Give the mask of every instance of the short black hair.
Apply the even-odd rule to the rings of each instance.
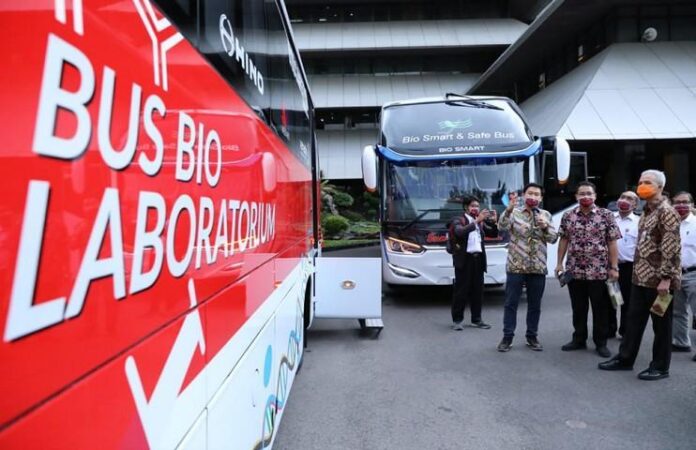
[[[532,182],[528,182],[524,187],[522,191],[523,195],[529,188],[536,188],[540,190],[542,197],[544,194],[544,190],[543,186],[537,183]]]
[[[684,191],[679,191],[672,197],[672,201],[674,201],[674,198],[678,197],[683,195],[688,197],[690,203],[694,203],[694,200],[692,194],[688,192]]]
[[[462,201],[462,205],[464,209],[468,207],[471,203],[475,201],[479,203],[480,203],[480,200],[476,197],[472,195],[468,196],[465,196]]]
[[[596,194],[597,192],[596,185],[589,181],[585,180],[578,183],[576,189],[576,193],[581,187],[585,186],[590,187],[592,188],[594,193]]]

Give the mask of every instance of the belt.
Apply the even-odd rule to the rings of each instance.
[[[472,257],[476,258],[481,256],[482,253],[480,252],[475,252],[473,253],[467,252],[466,255]]]
[[[619,263],[617,264],[622,265],[629,264],[633,264],[633,262],[631,261],[619,261]]]
[[[696,271],[696,266],[692,266],[687,268],[682,268],[682,274],[684,274]]]

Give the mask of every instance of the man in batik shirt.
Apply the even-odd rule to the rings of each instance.
[[[672,302],[662,316],[652,313],[651,308],[658,294],[663,295],[680,288],[681,276],[681,257],[680,220],[676,211],[664,200],[663,191],[666,181],[665,173],[655,170],[647,170],[641,175],[637,191],[639,197],[647,202],[640,219],[638,229],[638,241],[635,254],[632,282],[633,286],[626,325],[626,334],[621,344],[619,354],[609,360],[599,364],[601,370],[632,370],[641,342],[648,318],[651,317],[654,331],[653,358],[648,368],[638,374],[638,378],[645,380],[656,380],[668,377],[671,358],[672,334]]]
[[[586,340],[588,336],[587,319],[590,303],[592,308],[593,324],[593,339],[599,356],[607,357],[611,355],[607,347],[609,298],[606,285],[607,279],[617,280],[619,275],[617,240],[622,237],[611,211],[595,206],[596,188],[592,182],[584,181],[578,184],[576,195],[579,206],[567,212],[563,215],[559,231],[560,241],[558,251],[558,264],[556,270],[557,276],[567,270],[572,274],[572,279],[568,284],[573,314],[574,333],[571,341],[561,347],[564,352],[586,348]],[[564,269],[562,264],[567,251],[568,258]]]
[[[537,337],[541,308],[541,300],[544,292],[547,270],[547,243],[555,243],[558,234],[551,223],[551,214],[547,211],[540,209],[539,205],[543,197],[543,188],[540,184],[530,183],[523,188],[524,206],[516,209],[517,193],[510,194],[508,207],[501,216],[499,222],[499,230],[509,230],[510,240],[508,245],[506,293],[505,297],[503,338],[497,347],[499,352],[507,352],[511,349],[517,318],[517,309],[524,285],[527,291],[526,342],[528,347],[536,351],[544,350]]]

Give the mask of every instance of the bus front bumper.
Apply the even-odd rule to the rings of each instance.
[[[449,285],[453,283],[454,273],[452,256],[446,252],[444,248],[438,247],[426,247],[425,253],[417,254],[404,254],[388,252],[387,257],[382,259],[383,280],[388,284],[401,285]],[[484,275],[484,284],[489,285],[499,285],[504,283],[506,278],[505,263],[506,265],[507,252],[506,248],[501,246],[486,248],[488,263],[487,271]]]

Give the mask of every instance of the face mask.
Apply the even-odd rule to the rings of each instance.
[[[539,204],[539,200],[534,198],[525,198],[525,204],[531,208],[536,208]]]
[[[653,186],[647,185],[639,185],[636,192],[641,199],[647,199],[651,198],[655,196],[657,192],[657,188]]]
[[[690,206],[685,204],[679,204],[674,206],[674,208],[678,213],[679,215],[683,217],[689,215],[690,211]]]
[[[479,208],[472,208],[469,210],[469,214],[473,217],[477,217],[479,213]]]
[[[625,200],[618,200],[617,205],[619,210],[623,212],[630,211],[632,206],[630,202]]]
[[[580,205],[584,207],[589,207],[589,206],[593,205],[594,201],[595,200],[589,197],[582,197],[579,201]]]

